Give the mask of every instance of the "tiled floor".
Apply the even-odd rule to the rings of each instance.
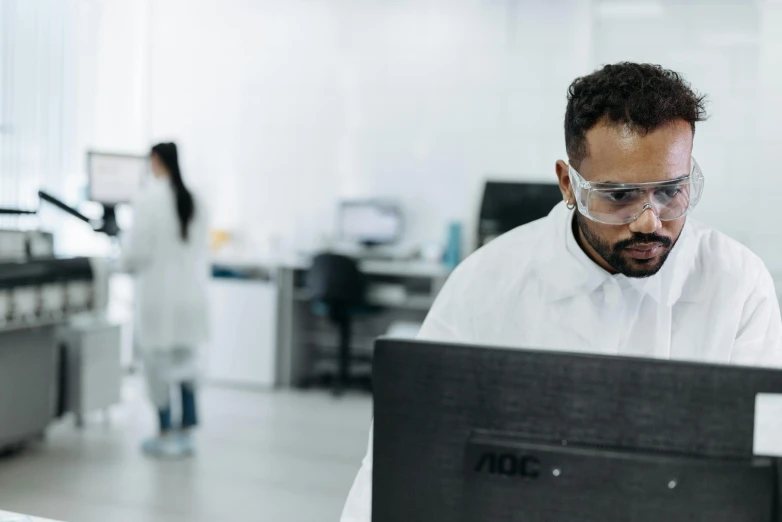
[[[52,428],[45,443],[16,457],[0,459],[0,508],[71,522],[232,522],[315,522],[336,521],[365,449],[371,413],[371,399],[365,395],[352,395],[338,400],[323,392],[291,393],[253,392],[208,388],[201,391],[203,426],[199,434],[199,454],[191,460],[178,462],[158,462],[141,457],[138,443],[154,429],[154,417],[139,387],[133,382],[128,386],[126,402],[112,411],[110,424],[92,418],[83,432],[77,431],[71,419]]]

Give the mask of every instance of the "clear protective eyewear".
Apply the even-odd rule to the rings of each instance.
[[[600,223],[612,225],[624,225],[634,222],[646,209],[651,208],[660,220],[665,221],[676,220],[686,215],[695,208],[701,197],[705,181],[701,170],[694,158],[691,158],[691,173],[676,179],[658,182],[638,183],[621,183],[601,182],[593,183],[585,180],[573,167],[569,165],[569,175],[579,212],[587,218]]]

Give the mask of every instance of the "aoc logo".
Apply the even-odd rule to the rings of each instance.
[[[474,468],[475,472],[484,474],[497,475],[508,477],[518,477],[532,479],[538,478],[540,474],[541,463],[537,457],[529,455],[519,455],[508,453],[485,452],[480,454],[478,461]]]

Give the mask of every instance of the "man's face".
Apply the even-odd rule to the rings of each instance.
[[[645,135],[635,133],[622,126],[599,124],[586,133],[587,155],[576,168],[587,182],[641,183],[673,180],[689,174],[693,135],[691,125],[683,120],[670,123]],[[608,225],[595,222],[576,211],[577,237],[581,246],[592,259],[611,273],[620,273],[630,277],[647,277],[655,274],[660,270],[680,235],[686,221],[685,217],[671,221],[660,221],[652,209],[647,209],[632,223],[625,225]],[[563,193],[570,202],[574,201],[566,164],[560,161],[556,167]]]

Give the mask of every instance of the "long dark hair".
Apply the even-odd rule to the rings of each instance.
[[[170,175],[170,179],[176,196],[176,203],[178,216],[180,224],[180,233],[183,241],[188,241],[188,229],[195,213],[195,205],[192,195],[185,185],[183,181],[178,158],[178,151],[176,143],[161,143],[154,146],[151,151],[164,164]]]

